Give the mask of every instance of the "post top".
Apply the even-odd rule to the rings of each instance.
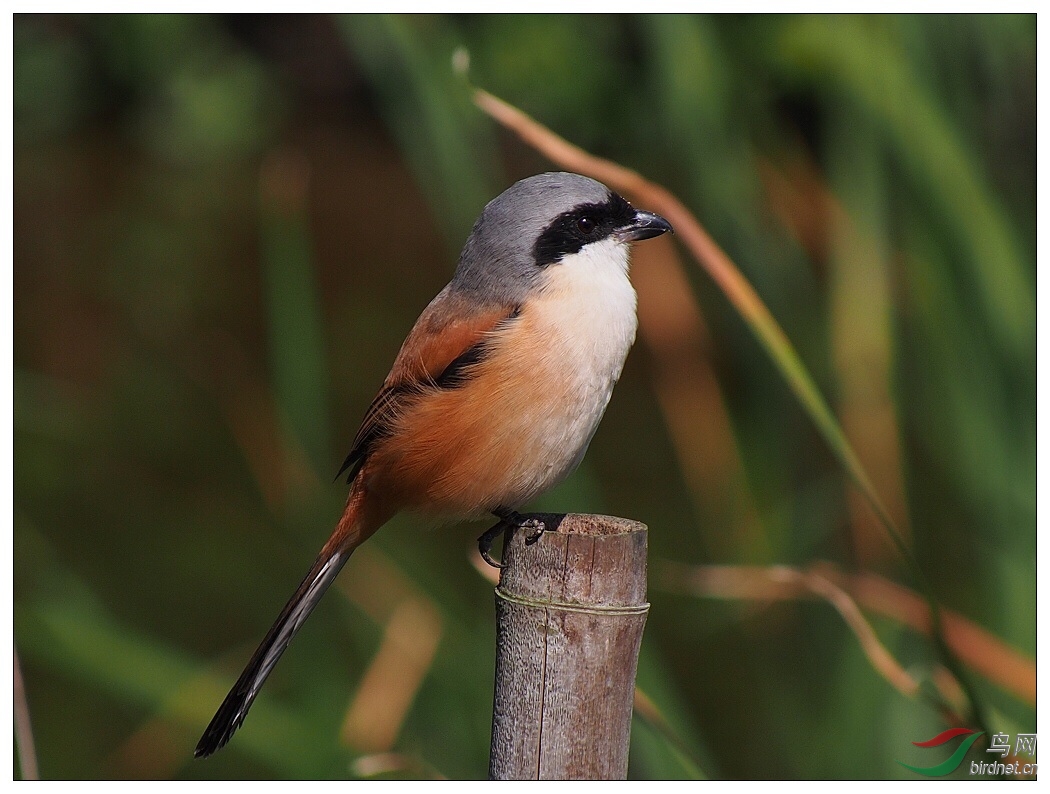
[[[643,532],[647,530],[646,524],[636,521],[618,517],[595,514],[579,514],[533,513],[523,517],[528,518],[536,518],[544,522],[548,531],[553,531],[564,534],[572,534],[596,536],[603,536],[627,534],[634,532]]]
[[[526,532],[514,530],[505,543],[499,589],[510,597],[557,604],[605,607],[634,607],[645,605],[647,569],[647,527],[639,522],[622,518],[585,514],[527,514],[521,518],[534,518],[544,522],[546,529],[533,543],[526,542]]]

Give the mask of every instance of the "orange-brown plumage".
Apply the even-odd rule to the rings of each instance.
[[[445,289],[423,312],[403,344],[382,387],[366,413],[348,456],[340,472],[350,470],[350,482],[356,479],[357,469],[371,452],[378,438],[386,436],[393,421],[404,413],[407,407],[418,402],[422,394],[434,391],[441,376],[457,359],[484,342],[490,334],[517,311],[517,306],[497,302],[486,304],[468,300]]]
[[[352,552],[396,513],[406,509],[454,517],[468,517],[491,511],[513,521],[513,510],[564,479],[580,462],[607,404],[636,332],[635,295],[627,277],[628,244],[671,229],[660,217],[637,210],[597,182],[572,174],[546,174],[520,181],[487,205],[467,241],[453,280],[420,315],[365,416],[340,473],[347,472],[350,488],[344,513],[311,568],[263,640],[201,738],[194,755],[207,756],[225,744],[243,720],[264,681],[299,628]]]
[[[514,304],[480,302],[446,290],[424,310],[403,344],[383,385],[386,388],[409,382],[425,382],[434,380],[457,358],[477,343],[517,310]]]
[[[565,316],[566,293],[556,282],[515,313],[500,320],[476,339],[487,347],[482,361],[468,366],[462,374],[468,383],[452,388],[423,384],[387,409],[388,432],[369,449],[367,470],[357,481],[383,493],[396,494],[402,508],[459,516],[473,516],[499,508],[513,509],[551,485],[571,466],[581,443],[585,444],[604,406],[634,332],[633,321],[624,332],[623,351],[612,351],[619,358],[602,383],[581,383],[590,373],[578,357],[594,358],[593,350],[580,349],[584,339],[576,332],[581,324],[603,324],[600,307],[593,317],[586,316],[586,301],[570,316]],[[581,424],[586,424],[585,439],[575,439]]]

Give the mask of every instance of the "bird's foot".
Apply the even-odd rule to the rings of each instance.
[[[523,519],[517,526],[525,531],[524,539],[527,545],[531,545],[537,541],[547,529],[544,522],[535,518]]]
[[[499,510],[493,512],[501,521],[489,529],[478,539],[479,552],[484,560],[493,567],[500,568],[505,567],[490,556],[492,543],[498,535],[506,533],[511,529],[517,528],[525,532],[524,537],[526,544],[530,545],[536,542],[546,530],[546,525],[542,520],[535,518],[524,518],[516,512],[511,510]]]
[[[491,527],[478,538],[478,546],[479,552],[482,557],[489,565],[501,570],[504,566],[493,558],[490,553],[491,547],[493,542],[498,535],[504,534],[511,529],[513,525],[501,518],[500,522]]]

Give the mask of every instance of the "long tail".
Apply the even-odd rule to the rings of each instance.
[[[352,492],[342,519],[302,581],[266,635],[206,729],[194,751],[194,757],[201,758],[209,756],[224,746],[240,726],[263,684],[298,630],[310,614],[356,548],[378,528],[382,521],[365,521],[360,508],[361,499]]]

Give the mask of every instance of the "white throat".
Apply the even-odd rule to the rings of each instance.
[[[577,350],[572,357],[580,368],[598,380],[607,381],[610,390],[618,378],[627,354],[635,338],[637,323],[636,310],[637,296],[627,276],[629,265],[629,245],[610,239],[586,245],[577,253],[565,256],[560,262],[548,266],[540,300],[557,318],[547,316]]]

